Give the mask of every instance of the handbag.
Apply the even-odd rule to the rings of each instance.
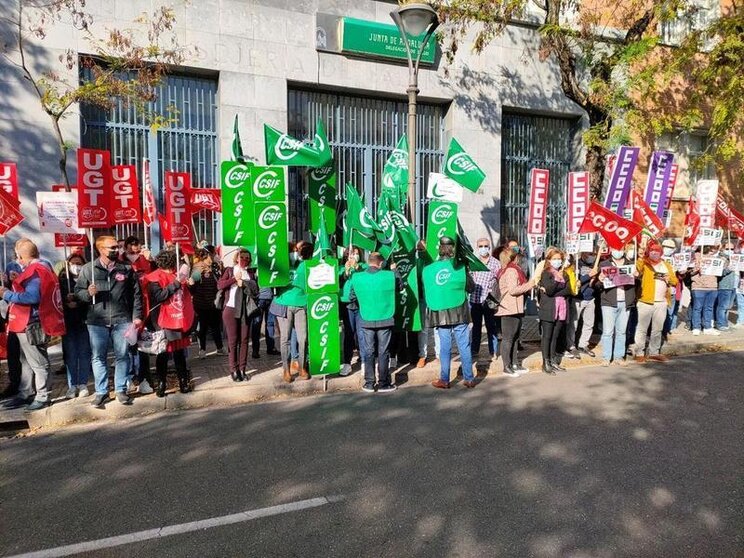
[[[214,300],[214,304],[215,308],[219,310],[223,310],[224,306],[224,290],[218,290]]]
[[[166,337],[165,330],[150,331],[144,328],[139,334],[138,340],[137,342],[138,350],[144,353],[155,355],[165,352],[167,347],[168,341]]]
[[[46,344],[50,341],[50,336],[46,335],[42,328],[41,324],[38,322],[32,322],[27,325],[25,331],[27,340],[30,345],[36,346],[40,346]]]

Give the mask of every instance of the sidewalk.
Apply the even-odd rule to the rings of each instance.
[[[0,411],[0,426],[9,429],[22,429],[26,422],[31,429],[72,423],[133,417],[165,411],[210,407],[220,407],[278,398],[332,392],[360,390],[364,382],[357,357],[353,361],[353,373],[347,377],[334,376],[318,377],[303,381],[296,378],[292,384],[283,383],[279,357],[262,354],[258,360],[249,359],[249,380],[237,383],[232,381],[229,376],[226,357],[212,353],[203,359],[193,358],[189,360],[193,391],[187,394],[178,393],[176,375],[169,374],[169,389],[165,398],[158,398],[155,394],[143,395],[134,392],[134,405],[124,407],[115,401],[108,403],[104,411],[91,406],[92,396],[70,400],[63,400],[67,388],[65,375],[55,373],[53,392],[54,404],[47,408],[33,413],[20,410]],[[744,328],[734,329],[719,336],[694,336],[681,325],[673,334],[662,352],[671,357],[698,353],[729,351],[744,349]],[[400,386],[428,384],[439,375],[439,361],[429,361],[424,368],[401,364],[394,372],[395,383]],[[502,375],[501,358],[488,359],[486,348],[481,346],[481,356],[476,365],[480,381],[519,381]],[[534,373],[539,373],[542,362],[538,341],[526,341],[522,353],[523,363]],[[582,356],[581,360],[564,358],[561,363],[569,369],[600,365],[600,346],[594,348],[597,358]],[[56,349],[52,351],[52,370],[57,371],[61,365],[61,351]],[[0,389],[8,382],[4,364]],[[612,366],[609,370],[617,374],[623,368]],[[196,347],[192,344],[191,354],[196,355]],[[453,376],[458,364],[452,364]],[[527,328],[533,329],[535,324],[526,324]],[[674,366],[673,358],[666,366]]]

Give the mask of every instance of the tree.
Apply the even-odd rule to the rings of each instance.
[[[639,110],[634,124],[640,131],[659,136],[663,132],[706,130],[709,139],[706,150],[694,163],[700,166],[715,165],[722,176],[726,165],[734,161],[744,160],[744,59],[744,1],[734,0],[721,8],[721,13],[706,25],[690,29],[677,46],[662,49],[658,56],[638,70],[654,78],[640,82],[639,97],[645,99],[644,107]],[[740,172],[728,177],[744,186],[744,177]]]
[[[586,170],[590,172],[593,197],[600,197],[604,178],[606,154],[614,147],[631,141],[628,116],[635,106],[632,93],[637,89],[636,80],[647,80],[649,74],[632,71],[639,62],[647,59],[660,43],[655,24],[670,18],[683,8],[681,1],[663,0],[628,0],[612,3],[595,3],[578,0],[439,0],[435,6],[444,24],[444,50],[447,61],[452,62],[466,33],[475,30],[473,49],[478,54],[513,21],[523,18],[530,2],[543,13],[539,29],[541,41],[540,55],[542,60],[551,59],[558,65],[562,92],[586,112],[590,126],[582,133],[586,152]],[[613,32],[621,26],[624,32]]]
[[[192,49],[180,46],[172,31],[175,21],[175,12],[171,7],[165,6],[157,9],[151,14],[143,14],[135,20],[136,29],[107,29],[102,39],[93,35],[94,18],[86,8],[86,0],[16,0],[15,10],[6,9],[7,16],[0,17],[7,39],[0,52],[6,60],[20,72],[38,98],[41,108],[49,117],[59,150],[59,169],[66,188],[71,189],[67,168],[67,153],[74,147],[64,136],[60,123],[69,113],[72,106],[78,103],[87,103],[109,109],[119,100],[143,110],[154,100],[156,89],[171,65],[180,65],[191,53]],[[51,26],[64,23],[81,32],[93,54],[79,57],[73,50],[68,50],[58,58],[59,68],[37,71],[31,61],[30,47],[36,42],[44,40]],[[68,77],[79,64],[88,70],[79,80]],[[150,115],[151,122],[157,126],[165,115]]]

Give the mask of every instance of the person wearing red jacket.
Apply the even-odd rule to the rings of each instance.
[[[27,404],[26,410],[32,411],[41,409],[51,404],[51,388],[50,365],[47,349],[50,337],[64,335],[65,327],[59,282],[51,267],[40,261],[38,248],[31,240],[24,238],[16,241],[15,248],[18,261],[23,269],[19,276],[13,281],[12,290],[0,286],[0,297],[10,305],[8,316],[8,330],[17,334],[21,350],[22,371],[18,397],[6,403],[5,408],[17,408]],[[34,398],[34,382],[36,390]]]

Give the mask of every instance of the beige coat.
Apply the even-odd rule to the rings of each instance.
[[[496,313],[497,316],[507,316],[524,314],[524,294],[531,290],[534,286],[534,278],[521,285],[518,284],[519,278],[518,272],[512,268],[506,268],[501,274],[498,281],[499,288],[501,295],[499,307]]]

